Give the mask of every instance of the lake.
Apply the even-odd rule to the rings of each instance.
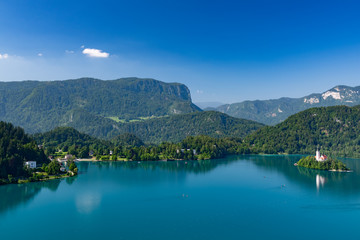
[[[0,186],[0,239],[103,239],[225,239],[359,239],[360,233],[359,223],[360,215],[360,160],[346,158],[344,162],[355,171],[348,173],[330,172],[300,168],[292,166],[301,156],[231,156],[223,159],[196,161],[148,162],[78,162],[80,172],[77,177],[45,182]]]

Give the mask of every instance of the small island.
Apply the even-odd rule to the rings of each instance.
[[[342,162],[336,159],[329,158],[325,155],[320,155],[320,153],[317,149],[316,154],[316,156],[309,156],[301,158],[295,165],[296,166],[304,167],[314,169],[324,170],[333,171],[349,171],[350,169],[346,167],[346,165]]]

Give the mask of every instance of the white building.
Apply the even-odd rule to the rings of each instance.
[[[36,167],[36,161],[27,161],[26,163],[25,161],[25,166],[26,166],[31,169],[37,168]]]
[[[316,161],[323,161],[327,160],[327,156],[325,155],[321,155],[319,150],[317,148],[315,159],[316,157]]]

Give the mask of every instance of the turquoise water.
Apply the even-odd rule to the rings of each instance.
[[[360,160],[346,159],[345,162],[355,171],[351,173],[325,172],[294,167],[293,163],[298,160],[300,156],[233,156],[224,159],[200,161],[158,162],[115,162],[111,163],[101,162],[92,163],[84,162],[79,164],[80,173],[78,177],[46,182],[0,186],[0,235],[1,239],[142,239],[306,239],[359,239],[360,233],[359,223],[360,215]]]

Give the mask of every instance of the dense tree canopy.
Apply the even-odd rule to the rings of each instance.
[[[245,145],[254,153],[259,153],[276,154],[280,153],[293,154],[297,153],[304,154],[314,154],[317,147],[320,147],[322,152],[328,155],[337,156],[360,157],[360,106],[351,107],[343,106],[330,107],[312,108],[294,115],[283,122],[275,126],[268,126],[261,129],[255,133],[245,138]]]
[[[194,137],[190,136],[178,143],[164,142],[158,145],[146,145],[138,138],[132,134],[123,134],[116,137],[110,141],[96,139],[85,134],[81,133],[74,129],[61,127],[43,134],[36,134],[35,139],[44,147],[46,152],[50,155],[54,155],[58,152],[66,153],[74,155],[79,158],[86,158],[90,155],[95,156],[99,159],[104,160],[116,160],[119,158],[125,158],[135,160],[141,160],[145,161],[149,160],[170,159],[203,159],[220,158],[231,153],[244,153],[249,152],[243,148],[240,138],[213,138],[208,136],[202,135]]]
[[[49,155],[60,149],[65,152],[69,152],[70,154],[79,155],[83,157],[88,157],[89,150],[92,149],[106,148],[110,147],[110,142],[102,140],[95,138],[83,133],[81,133],[73,128],[69,127],[58,127],[50,131],[42,134],[37,134],[33,135],[33,137],[37,143],[44,146],[47,154]]]
[[[47,163],[48,160],[43,151],[44,150],[39,149],[35,142],[26,134],[25,134],[24,130],[18,127],[14,127],[11,123],[0,122],[0,178],[8,178],[8,175],[11,175],[15,177],[24,176],[28,174],[24,166],[25,161],[35,161],[39,164]]]
[[[298,166],[303,167],[315,169],[324,170],[333,170],[344,171],[349,170],[346,166],[345,164],[338,160],[334,159],[328,159],[325,161],[316,161],[315,157],[313,156],[308,156],[300,159],[297,164]]]
[[[125,124],[119,124],[118,127],[120,133],[133,133],[145,142],[158,144],[164,141],[179,142],[188,136],[207,135],[214,138],[235,137],[242,138],[252,133],[265,125],[253,121],[235,118],[219,112],[211,111],[207,111],[203,112],[199,112],[186,114],[176,115],[143,121],[133,122]]]

